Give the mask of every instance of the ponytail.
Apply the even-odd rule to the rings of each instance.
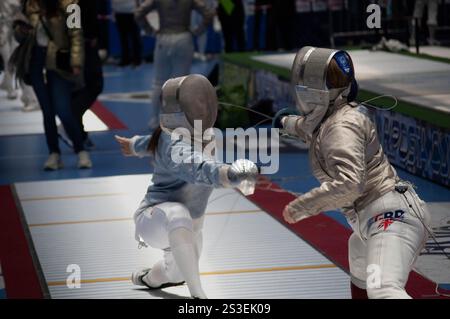
[[[149,151],[154,155],[155,155],[159,140],[162,130],[160,126],[158,126],[154,131],[149,142],[147,149]]]

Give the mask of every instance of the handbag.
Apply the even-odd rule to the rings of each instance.
[[[22,40],[12,53],[8,63],[8,67],[11,72],[15,73],[17,80],[22,80],[26,85],[31,85],[31,80],[29,72],[30,63],[33,49],[35,44],[35,38],[33,34],[29,33],[22,38]]]
[[[64,49],[58,49],[56,53],[56,67],[59,69],[69,73],[72,73],[72,69],[70,61],[71,59],[70,54],[70,50]],[[43,17],[40,17],[40,21],[48,37],[52,42],[54,39],[50,31],[45,23],[42,18]]]

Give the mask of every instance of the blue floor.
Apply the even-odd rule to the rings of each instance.
[[[106,101],[102,103],[129,128],[125,130],[94,132],[89,134],[97,147],[91,152],[94,168],[90,170],[80,170],[76,168],[76,158],[65,145],[61,145],[63,154],[64,169],[54,172],[46,172],[41,169],[47,155],[47,150],[44,135],[5,136],[0,138],[0,184],[11,184],[16,182],[78,178],[147,173],[153,171],[147,159],[125,158],[121,155],[114,139],[114,135],[132,136],[136,134],[146,134],[150,107],[149,103],[141,103],[117,101]],[[280,170],[273,176],[278,184],[289,190],[303,193],[318,185],[310,171],[307,153],[303,151],[280,154]],[[124,93],[142,91],[147,91],[151,88],[152,72],[152,65],[147,64],[135,69],[131,68],[122,69],[114,66],[105,66],[105,86],[104,93]],[[448,201],[450,197],[450,189],[444,187],[402,171],[398,170],[399,175],[403,178],[412,181],[418,188],[418,193],[424,200],[433,202]],[[195,62],[193,66],[193,73],[207,74],[215,64],[212,62]],[[337,212],[326,213],[347,227],[348,226],[344,218]],[[297,178],[283,181],[282,177],[293,177]]]

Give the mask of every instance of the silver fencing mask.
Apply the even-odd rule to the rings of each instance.
[[[216,121],[218,109],[218,102],[215,89],[205,76],[197,74],[193,74],[186,76],[170,79],[165,82],[162,88],[162,103],[160,113],[160,124],[162,129],[170,132],[178,128],[185,128],[189,130],[192,135],[194,132],[194,123],[198,133],[202,133],[207,129],[212,127]],[[201,124],[201,131],[198,124]]]
[[[338,88],[329,88],[327,85],[327,71],[330,63],[333,58],[336,62],[343,73],[349,77],[350,82],[353,82],[354,76],[353,64],[349,55],[344,51],[306,46],[299,50],[294,60],[291,72],[291,83],[294,90],[297,107],[303,115],[311,113],[315,107],[320,106],[328,107],[330,103],[340,97],[347,101],[347,97],[350,93],[352,85],[348,87]]]

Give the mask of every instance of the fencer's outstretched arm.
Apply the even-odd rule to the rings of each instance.
[[[163,162],[171,172],[184,181],[195,184],[199,184],[212,185],[216,187],[234,187],[239,185],[242,181],[247,180],[256,181],[257,175],[259,174],[257,166],[251,161],[242,159],[236,161],[231,165],[219,162],[193,149],[191,145],[180,140],[172,140],[169,147],[164,147],[162,152]],[[141,136],[135,136],[131,138],[120,137],[116,135],[115,137],[121,148],[123,155],[128,156],[139,156],[137,157],[152,156],[151,151],[147,148],[151,139],[151,135]]]
[[[151,25],[146,18],[147,14],[156,9],[156,7],[155,0],[146,0],[135,10],[134,14],[136,21],[139,25],[141,27],[142,27],[147,34],[151,35],[155,34],[156,31]]]
[[[232,165],[227,164],[217,161],[213,158],[208,157],[197,151],[192,149],[191,145],[180,141],[172,141],[171,147],[165,150],[164,158],[167,158],[166,164],[168,169],[175,174],[181,179],[189,183],[196,184],[211,185],[215,187],[234,187],[240,184],[243,180],[250,179],[256,179],[258,172],[256,166],[253,162],[246,160],[238,160]],[[249,169],[250,166],[256,168],[253,170]]]
[[[338,124],[328,129],[328,132],[324,132],[320,147],[323,154],[323,160],[327,162],[327,167],[332,167],[333,171],[329,172],[330,180],[323,183],[318,187],[300,196],[289,204],[285,209],[290,215],[293,221],[298,221],[307,217],[318,214],[323,211],[335,209],[351,205],[363,192],[366,181],[365,148],[366,143],[364,133],[358,126],[353,123],[346,122]]]
[[[212,21],[214,17],[215,13],[215,9],[213,8],[208,7],[208,6],[205,0],[194,0],[193,3],[194,9],[199,12],[202,16],[202,23],[197,27],[193,30],[191,31],[194,35],[198,35],[202,34],[206,30],[208,26]]]

